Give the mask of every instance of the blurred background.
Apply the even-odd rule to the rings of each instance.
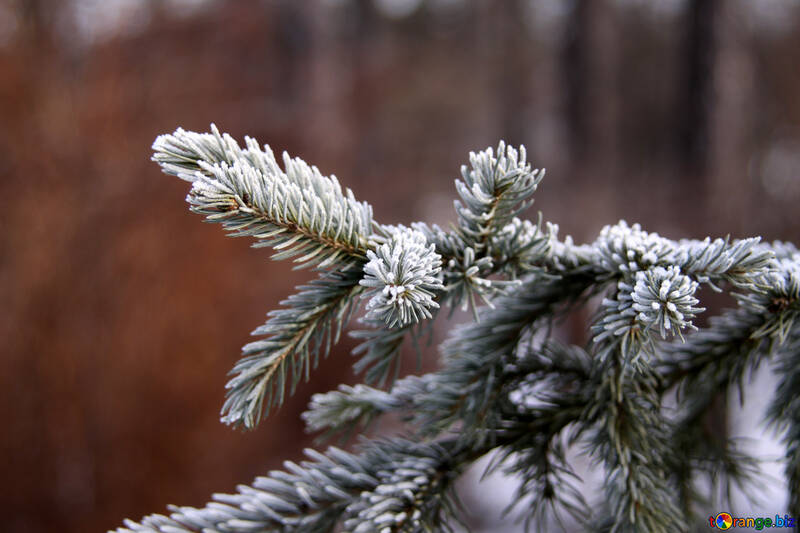
[[[377,219],[385,223],[453,221],[454,180],[468,153],[504,140],[525,144],[534,163],[549,170],[533,207],[579,241],[592,240],[602,226],[623,218],[669,237],[750,236],[800,241],[800,5],[799,0],[476,0],[333,0],[308,2],[195,0],[0,0],[0,233],[0,352],[0,455],[0,508],[6,533],[102,531],[174,503],[201,506],[213,492],[226,492],[300,454],[310,443],[299,417],[311,394],[353,380],[348,339],[287,405],[251,434],[232,430],[217,421],[227,375],[250,333],[310,272],[298,273],[189,213],[183,200],[188,185],[165,175],[149,160],[154,137],[179,127],[206,132],[211,122],[240,139],[245,133],[319,166],[373,205]],[[513,531],[497,523],[503,504],[483,512],[485,487],[466,499],[479,530]]]

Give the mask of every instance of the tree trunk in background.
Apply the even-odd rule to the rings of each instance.
[[[731,2],[725,3],[720,1],[717,17],[716,44],[710,45],[717,50],[713,67],[713,105],[709,106],[709,122],[708,126],[709,144],[706,204],[710,219],[710,225],[717,234],[731,233],[734,237],[749,235],[754,232],[751,217],[744,216],[755,190],[749,175],[749,169],[753,152],[751,139],[755,124],[755,114],[761,111],[750,103],[755,100],[753,43],[741,10]],[[718,200],[725,197],[724,203]]]
[[[708,153],[710,145],[711,116],[715,102],[714,95],[714,80],[717,49],[717,30],[718,14],[722,0],[690,0],[686,14],[684,55],[684,79],[680,93],[679,113],[682,119],[676,131],[678,135],[677,143],[683,176],[693,181],[692,186],[696,186],[705,178],[709,161]]]
[[[617,218],[618,207],[625,200],[617,192],[614,184],[618,171],[618,125],[619,102],[617,79],[618,38],[616,28],[615,5],[603,0],[576,0],[565,21],[561,57],[561,71],[563,102],[563,114],[568,144],[568,178],[592,192],[581,196],[587,203],[577,208],[590,220],[612,220]]]
[[[370,132],[374,130],[373,120],[375,91],[369,82],[370,76],[370,61],[372,49],[377,43],[382,22],[371,0],[354,0],[352,6],[347,7],[353,11],[351,32],[348,36],[351,46],[351,79],[353,89],[350,112],[352,116],[351,122],[358,145],[356,153],[352,154],[354,158],[353,173],[359,175],[368,175],[374,158],[380,158],[379,144]]]
[[[564,28],[564,37],[562,57],[563,94],[564,102],[564,115],[568,133],[570,152],[573,160],[585,158],[589,142],[588,110],[589,106],[587,90],[590,82],[591,40],[592,10],[597,9],[590,0],[576,0],[573,4],[572,9]]]
[[[274,67],[278,72],[278,82],[274,96],[281,102],[280,111],[285,117],[282,122],[290,124],[295,120],[299,112],[308,101],[308,85],[310,58],[314,37],[311,26],[309,9],[306,4],[282,0],[275,8],[275,19],[271,21],[274,47],[278,52],[279,61]],[[302,130],[289,128],[287,133],[302,134]],[[302,139],[292,139],[292,144],[302,144]]]
[[[562,58],[562,74],[564,86],[564,113],[572,157],[580,166],[591,169],[592,175],[614,176],[617,156],[617,115],[618,111],[617,70],[618,45],[615,18],[615,6],[603,0],[577,0],[565,24]]]
[[[510,0],[499,3],[492,11],[491,44],[492,63],[494,74],[494,91],[497,95],[495,99],[498,105],[497,113],[500,135],[508,144],[516,146],[527,142],[527,113],[531,90],[529,82],[531,68],[527,61],[530,56],[530,37],[526,30],[522,3],[518,0]]]

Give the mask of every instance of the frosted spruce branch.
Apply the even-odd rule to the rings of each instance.
[[[228,394],[222,410],[223,422],[253,429],[264,412],[269,412],[273,405],[280,406],[283,402],[287,383],[293,392],[301,378],[308,379],[311,369],[317,367],[320,356],[327,356],[333,343],[337,343],[343,327],[348,322],[356,306],[355,296],[363,289],[356,284],[359,278],[351,270],[344,273],[334,272],[323,273],[319,279],[299,288],[299,292],[283,302],[284,308],[270,313],[270,318],[265,324],[254,331],[253,335],[268,335],[266,339],[249,343],[242,348],[243,355],[231,372],[237,374],[227,383]]]
[[[590,442],[593,456],[605,466],[607,472],[606,497],[610,507],[610,528],[611,532],[631,530],[658,531],[680,528],[679,513],[667,480],[668,432],[669,424],[661,407],[661,399],[657,391],[658,378],[648,360],[649,350],[646,346],[652,343],[647,331],[633,327],[618,337],[605,337],[594,343],[593,350],[595,357],[593,388],[595,393],[583,416],[592,427]]]
[[[284,471],[273,471],[268,476],[258,478],[249,486],[239,486],[237,494],[216,494],[213,501],[203,508],[172,506],[170,516],[154,515],[146,517],[139,523],[128,520],[118,533],[143,532],[176,533],[203,532],[247,532],[292,531],[300,533],[315,533],[332,530],[339,521],[343,521],[347,531],[358,532],[391,531],[423,531],[423,524],[437,525],[451,512],[452,506],[447,493],[458,472],[458,465],[466,463],[464,454],[447,441],[437,444],[422,444],[400,439],[370,442],[359,454],[352,454],[337,448],[331,448],[324,454],[311,450],[305,450],[309,460],[300,463],[286,462]]]
[[[163,171],[193,183],[187,199],[193,211],[205,215],[208,221],[220,223],[235,236],[252,236],[258,240],[254,246],[270,246],[276,249],[275,259],[292,259],[301,266],[335,266],[365,259],[368,239],[372,231],[372,209],[368,204],[357,202],[349,189],[343,190],[335,177],[323,177],[318,169],[283,153],[284,170],[280,167],[271,149],[267,146],[262,150],[252,138],[246,138],[246,148],[242,149],[228,134],[222,135],[212,124],[212,133],[199,134],[178,129],[175,133],[158,137],[153,145],[153,160],[160,164]]]
[[[737,484],[747,489],[757,476],[758,463],[725,435],[710,435],[706,420],[732,387],[742,389],[752,371],[769,361],[780,370],[780,381],[767,417],[786,445],[785,469],[789,483],[789,512],[800,515],[800,417],[795,392],[800,382],[800,253],[792,244],[754,239],[670,239],[623,222],[604,227],[594,241],[583,245],[559,236],[557,224],[521,219],[544,175],[527,163],[525,150],[504,145],[472,154],[456,183],[455,224],[449,229],[416,221],[408,227],[382,225],[372,220],[372,209],[311,165],[284,155],[282,168],[268,149],[247,138],[244,148],[212,127],[212,133],[177,132],[156,139],[154,158],[165,171],[193,183],[188,198],[191,208],[237,235],[250,235],[281,257],[316,270],[318,278],[302,286],[253,333],[264,337],[245,346],[234,368],[222,414],[226,423],[251,428],[316,368],[354,316],[359,316],[355,369],[367,382],[315,395],[303,417],[309,431],[347,437],[389,414],[402,423],[403,436],[361,441],[357,451],[306,452],[309,460],[284,466],[229,495],[217,494],[205,508],[172,507],[170,516],[153,515],[118,530],[148,532],[444,532],[460,519],[452,482],[482,455],[493,454],[490,469],[503,469],[521,480],[512,505],[531,527],[558,522],[565,531],[584,530],[663,532],[690,529],[707,518],[694,515],[707,502],[709,479],[715,490]],[[415,341],[431,328],[443,307],[472,309],[474,321],[452,329],[442,347],[439,369],[423,375],[400,375],[400,350],[408,338]],[[588,494],[569,461],[570,453],[587,454],[605,474],[604,494]],[[716,314],[702,305],[704,288],[731,293],[737,307]],[[563,321],[588,316],[586,345],[565,343]]]
[[[227,384],[228,392],[221,419],[228,423],[252,428],[271,407],[282,403],[288,382],[292,391],[302,375],[308,377],[310,367],[315,367],[320,354],[324,356],[341,329],[343,316],[348,318],[354,304],[347,297],[363,292],[356,285],[367,286],[369,316],[392,326],[410,326],[431,317],[442,289],[440,257],[421,232],[402,227],[383,227],[373,222],[371,206],[356,201],[350,189],[342,189],[335,176],[323,177],[317,168],[284,153],[282,170],[268,145],[261,149],[254,139],[246,137],[245,148],[212,125],[212,132],[199,134],[178,129],[173,134],[159,136],[153,144],[154,159],[165,172],[193,183],[187,199],[193,211],[205,215],[208,221],[220,223],[235,236],[251,236],[258,240],[253,246],[272,246],[275,250],[274,259],[293,259],[298,265],[343,271],[355,266],[356,277],[335,280],[336,290],[328,290],[325,283],[313,284],[286,302],[290,307],[277,313],[253,334],[271,337],[244,346],[242,359],[234,368],[235,377]],[[369,343],[368,361],[384,381],[403,340],[398,336],[397,349],[376,352],[376,343]],[[336,271],[328,277],[342,277]]]
[[[712,318],[708,327],[687,338],[687,342],[665,346],[665,359],[661,364],[663,379],[662,388],[676,388],[680,414],[674,425],[672,442],[678,446],[686,460],[673,470],[682,494],[696,495],[695,481],[698,473],[704,473],[718,485],[728,482],[745,483],[759,471],[758,462],[739,451],[735,442],[706,430],[704,422],[714,405],[734,386],[743,397],[745,380],[768,357],[774,357],[783,377],[778,387],[768,420],[784,432],[789,450],[786,476],[790,478],[791,498],[798,498],[800,486],[791,480],[791,465],[798,460],[792,454],[792,430],[795,426],[785,422],[791,419],[793,396],[786,387],[795,378],[797,345],[794,321],[800,311],[800,296],[797,263],[785,258],[773,261],[770,268],[758,276],[755,290],[745,293],[734,293],[739,306]],[[776,256],[780,257],[783,243],[778,243]]]
[[[533,170],[527,161],[525,148],[515,149],[501,141],[495,153],[491,148],[478,153],[470,153],[470,168],[465,165],[461,168],[462,180],[455,180],[455,186],[461,201],[455,201],[455,208],[458,215],[459,231],[466,244],[478,253],[485,252],[491,245],[492,238],[509,223],[518,214],[532,203],[531,197],[544,175],[543,170]]]

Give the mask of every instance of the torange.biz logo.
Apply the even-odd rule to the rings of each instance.
[[[733,517],[730,513],[722,512],[709,517],[709,527],[727,530],[733,527],[742,528],[751,528],[759,531],[765,528],[791,528],[795,527],[795,519],[786,515],[775,515],[774,519],[771,517]]]
[[[712,527],[716,527],[723,530],[726,530],[732,527],[733,520],[732,516],[728,513],[720,513],[715,517],[711,517],[710,522]]]

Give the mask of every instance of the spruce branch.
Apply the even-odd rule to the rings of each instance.
[[[626,276],[618,282],[614,298],[603,298],[604,311],[595,329],[599,333],[594,337],[595,342],[601,342],[608,338],[618,338],[621,344],[620,348],[624,354],[638,355],[637,345],[651,353],[655,352],[653,340],[648,334],[651,328],[657,329],[663,339],[676,333],[683,341],[682,328],[698,329],[691,323],[691,319],[705,308],[693,307],[700,301],[694,296],[698,283],[681,273],[677,266],[665,267],[655,266],[643,271],[636,271],[634,276]]]
[[[238,486],[238,494],[214,494],[214,500],[202,509],[172,506],[170,516],[154,515],[146,517],[139,524],[126,519],[124,528],[117,529],[117,533],[141,532],[153,533],[236,532],[246,533],[294,531],[300,533],[315,533],[332,532],[348,505],[363,492],[375,488],[379,482],[376,473],[384,464],[387,454],[405,447],[407,443],[386,444],[387,450],[377,444],[368,448],[361,454],[352,454],[336,448],[329,448],[325,454],[310,450],[304,450],[310,460],[296,464],[288,461],[284,463],[285,471],[273,471],[266,477],[257,478],[251,486]]]
[[[506,473],[520,478],[521,483],[508,510],[516,506],[524,506],[528,511],[524,514],[526,529],[534,522],[541,524],[552,518],[567,531],[562,516],[564,512],[580,523],[587,523],[586,518],[592,514],[579,488],[580,480],[567,462],[565,455],[568,427],[577,428],[582,414],[590,401],[591,358],[587,352],[578,346],[567,346],[551,340],[539,344],[533,335],[525,345],[520,347],[517,360],[506,368],[504,373],[509,402],[503,407],[504,419],[502,431],[511,442],[499,448],[494,460],[499,469],[502,464]]]
[[[353,366],[354,370],[357,374],[364,374],[365,383],[381,387],[385,385],[392,386],[400,373],[400,350],[410,336],[417,354],[418,366],[421,361],[421,347],[419,343],[420,337],[427,336],[430,340],[432,321],[395,328],[386,328],[383,323],[363,318],[359,321],[371,329],[361,329],[350,332],[350,336],[356,339],[361,339],[361,343],[353,349],[352,354],[360,357]]]
[[[348,435],[391,413],[403,424],[404,438],[364,441],[356,454],[331,448],[324,454],[307,450],[308,462],[291,463],[231,495],[218,494],[204,508],[171,507],[171,516],[153,515],[118,531],[173,532],[396,532],[447,531],[457,519],[452,481],[479,457],[494,451],[489,470],[502,469],[522,480],[512,505],[527,505],[527,523],[571,514],[581,526],[606,531],[684,531],[702,499],[698,481],[709,479],[714,487],[751,486],[759,464],[725,435],[710,435],[704,421],[733,385],[741,391],[748,374],[771,358],[782,374],[768,418],[785,440],[791,511],[800,515],[800,413],[794,393],[800,382],[800,253],[793,244],[752,239],[672,240],[623,222],[605,227],[589,245],[558,238],[558,226],[516,218],[530,203],[544,172],[532,170],[524,152],[504,145],[472,155],[457,184],[457,225],[448,231],[435,225],[387,226],[373,222],[370,206],[355,201],[351,192],[302,161],[284,155],[282,169],[269,149],[247,139],[244,148],[212,126],[212,133],[177,132],[156,139],[153,158],[168,172],[193,183],[188,199],[193,209],[237,235],[250,235],[277,250],[275,256],[318,269],[320,277],[301,287],[254,334],[266,337],[245,346],[229,383],[221,418],[227,423],[252,428],[325,357],[362,301],[366,301],[354,368],[379,389],[362,383],[315,395],[303,417],[309,431]],[[408,337],[415,341],[444,305],[472,307],[475,322],[455,328],[444,343],[441,368],[426,375],[399,377],[399,352]],[[592,305],[604,293],[589,329],[594,336],[586,348],[557,342],[557,323],[571,311]],[[568,459],[567,451],[579,451],[603,466],[607,476],[604,498],[587,501]],[[702,284],[731,293],[739,305],[701,324],[693,321],[701,311],[697,288]]]
[[[316,368],[320,355],[326,358],[332,344],[337,343],[342,329],[349,320],[356,307],[356,296],[364,289],[358,285],[359,273],[349,270],[344,272],[323,272],[319,279],[300,287],[298,292],[283,302],[284,309],[271,312],[269,320],[253,332],[254,335],[268,335],[266,339],[253,342],[243,347],[243,356],[231,371],[236,374],[227,384],[227,397],[222,410],[222,422],[253,428],[270,409],[283,403],[287,382],[291,392],[302,378],[308,379],[311,368]]]
[[[781,378],[767,416],[772,425],[782,436],[783,442],[786,446],[785,465],[784,469],[788,483],[789,490],[788,511],[795,516],[800,516],[800,397],[797,393],[800,388],[800,331],[794,330],[790,345],[783,349],[776,369],[778,374]]]
[[[491,238],[491,248],[493,252],[493,262],[496,266],[497,270],[507,275],[512,279],[516,279],[530,272],[541,268],[544,259],[550,251],[551,243],[550,236],[543,233],[541,226],[541,213],[536,224],[528,220],[521,220],[515,217],[497,233]]]
[[[422,446],[418,445],[399,454],[390,452],[385,456],[384,464],[375,474],[380,482],[372,489],[364,492],[345,509],[346,518],[343,523],[344,530],[359,533],[384,532],[388,533],[397,532],[420,533],[424,531],[452,531],[446,519],[454,516],[454,503],[450,498],[451,484],[467,461],[454,454],[449,441],[442,444],[433,443]]]
[[[397,380],[389,392],[360,384],[354,386],[340,385],[337,390],[313,395],[309,407],[302,415],[308,430],[313,432],[326,431],[325,436],[341,432],[348,433],[358,426],[366,428],[372,421],[384,414],[392,412],[402,413],[405,418],[409,418],[426,395],[431,393],[441,382],[437,372],[420,376],[410,376]]]
[[[549,221],[547,225],[548,248],[543,260],[543,265],[548,272],[565,273],[581,269],[595,270],[598,276],[605,273],[595,262],[597,255],[595,248],[590,245],[576,245],[569,234],[562,240],[558,239],[559,226]]]
[[[506,290],[518,286],[518,278],[543,268],[550,253],[551,237],[541,232],[541,220],[536,224],[513,217],[510,222],[491,238],[491,249],[489,255],[478,253],[458,231],[447,232],[435,224],[431,226],[419,222],[412,224],[413,228],[423,234],[427,241],[434,244],[436,250],[443,258],[442,274],[444,287],[442,301],[450,305],[452,311],[460,306],[462,310],[470,309],[477,320],[478,299],[485,305],[492,306],[492,299]],[[501,275],[508,279],[498,278],[497,273]]]
[[[367,242],[372,232],[372,209],[368,204],[357,202],[349,189],[343,190],[335,176],[323,177],[317,168],[284,153],[282,170],[269,146],[261,150],[254,139],[246,138],[246,148],[242,149],[229,134],[221,134],[213,124],[211,133],[200,134],[179,129],[172,134],[159,136],[153,144],[154,160],[161,166],[163,171],[193,183],[187,198],[192,211],[205,215],[207,221],[220,223],[234,236],[251,236],[257,239],[256,247],[269,246],[275,249],[274,259],[294,259],[299,268],[308,266],[329,267],[363,262],[366,258]]]
[[[770,269],[752,277],[753,284],[748,292],[735,294],[739,307],[712,318],[708,327],[688,337],[685,343],[666,345],[665,359],[661,365],[662,387],[677,387],[678,415],[669,444],[685,459],[671,469],[685,501],[682,506],[688,511],[690,502],[698,500],[692,485],[699,472],[706,473],[716,486],[729,486],[734,483],[744,487],[753,484],[760,469],[756,460],[739,451],[735,442],[722,436],[709,434],[705,422],[716,402],[733,386],[738,386],[741,397],[744,380],[769,356],[775,356],[785,371],[784,380],[792,381],[793,372],[791,364],[782,366],[796,350],[793,333],[799,298],[796,264],[784,259],[771,261]],[[783,382],[778,387],[769,418],[776,427],[787,428],[781,420],[781,406],[789,405]]]
[[[743,287],[753,285],[769,262],[772,254],[757,249],[758,240],[738,241],[731,246],[725,241],[686,241],[675,243],[621,223],[601,232],[599,251],[601,264],[620,273],[614,298],[603,299],[604,310],[598,322],[596,338],[599,389],[596,403],[587,411],[587,419],[599,422],[600,426],[593,441],[596,455],[603,458],[609,471],[609,500],[614,511],[608,524],[612,532],[630,527],[652,531],[660,530],[671,515],[663,510],[675,511],[677,502],[670,497],[667,474],[677,461],[664,444],[671,433],[682,438],[686,432],[664,430],[670,426],[661,414],[660,379],[649,359],[658,352],[649,330],[656,326],[662,337],[693,325],[687,320],[703,309],[694,307],[699,301],[693,296],[699,281],[712,283],[712,279],[721,279]],[[681,487],[689,486],[692,475],[691,471],[676,483]],[[706,459],[709,451],[694,450],[696,459]],[[720,453],[713,464],[720,464],[731,453]],[[659,265],[666,261],[674,264],[667,267]]]
[[[115,533],[264,533],[277,532],[318,533],[333,532],[341,519],[346,531],[363,533],[375,531],[421,533],[432,529],[450,531],[444,519],[453,514],[455,506],[452,497],[452,482],[464,468],[488,450],[473,451],[460,448],[453,439],[434,442],[417,442],[396,438],[391,440],[377,440],[364,442],[359,453],[350,453],[331,446],[324,454],[310,449],[304,451],[309,460],[297,464],[289,461],[284,463],[285,470],[271,472],[267,477],[259,477],[250,486],[240,485],[237,494],[215,494],[212,502],[202,508],[170,506],[171,516],[149,515],[137,523],[126,519],[125,527],[117,529]]]
[[[726,281],[738,286],[746,286],[752,283],[752,277],[766,269],[774,256],[770,248],[760,245],[760,238],[755,238],[732,241],[725,239],[684,240],[672,241],[657,234],[644,231],[638,223],[630,226],[623,219],[617,225],[604,227],[592,248],[597,255],[593,261],[613,275],[634,275],[637,271],[646,270],[653,266],[677,266],[683,274],[691,276],[701,283],[707,283],[719,290],[713,281]]]
[[[462,180],[455,180],[456,189],[461,201],[455,201],[459,231],[466,244],[479,253],[486,253],[491,244],[491,237],[511,222],[512,218],[532,204],[531,197],[544,175],[544,170],[532,170],[531,165],[526,160],[526,152],[524,146],[517,149],[501,141],[498,145],[496,153],[490,148],[477,153],[471,152],[469,157],[470,167],[463,165],[461,169]]]
[[[415,421],[427,433],[438,433],[459,423],[462,438],[480,447],[487,438],[493,438],[492,431],[500,426],[500,412],[495,407],[504,401],[502,372],[505,365],[514,359],[519,343],[525,338],[525,334],[540,319],[550,319],[566,308],[586,297],[595,278],[582,271],[577,271],[568,276],[550,276],[539,273],[522,280],[519,291],[496,298],[494,308],[483,308],[480,313],[480,321],[476,324],[458,327],[442,347],[445,357],[443,367],[439,372],[440,385],[421,397]]]
[[[611,532],[634,531],[667,532],[681,527],[680,514],[667,479],[668,449],[665,445],[669,424],[662,412],[658,387],[659,379],[650,360],[654,352],[654,343],[648,331],[638,326],[635,318],[614,306],[628,311],[633,307],[630,286],[620,282],[617,297],[604,300],[606,311],[597,328],[601,333],[594,339],[593,398],[582,417],[593,429],[590,442],[593,457],[605,464],[607,475],[606,494],[612,511],[609,526]],[[613,329],[609,327],[608,316],[614,317]]]

